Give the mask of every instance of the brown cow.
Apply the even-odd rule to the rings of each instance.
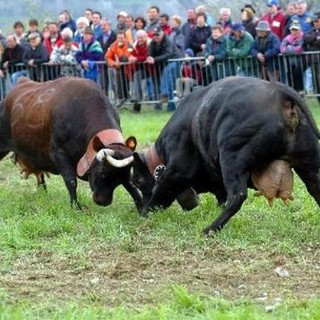
[[[77,186],[77,177],[88,181],[93,192],[93,200],[100,205],[109,205],[112,201],[114,189],[119,185],[123,185],[133,198],[138,208],[142,206],[141,196],[132,183],[130,177],[130,169],[133,158],[133,152],[136,146],[136,139],[131,137],[125,141],[121,133],[119,115],[99,86],[92,81],[79,78],[65,77],[55,80],[42,83],[34,82],[26,78],[20,78],[17,85],[0,105],[0,160],[11,151],[19,155],[28,169],[26,173],[35,172],[49,172],[55,174],[61,174],[63,178],[70,195],[71,205],[75,204],[77,208],[81,208],[77,198],[76,190]]]

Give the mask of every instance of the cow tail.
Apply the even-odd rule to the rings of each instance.
[[[288,98],[293,102],[297,104],[301,111],[305,116],[313,131],[319,140],[320,138],[320,132],[311,111],[310,110],[305,101],[293,88],[287,86],[280,83],[280,91],[282,94],[284,98],[288,99]]]

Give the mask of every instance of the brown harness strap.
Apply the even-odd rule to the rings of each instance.
[[[145,157],[146,163],[150,173],[153,175],[155,170],[157,166],[162,165],[164,165],[164,163],[157,153],[154,145],[152,145],[147,151],[145,155]]]

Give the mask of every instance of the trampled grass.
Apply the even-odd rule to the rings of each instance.
[[[320,210],[299,179],[295,176],[294,199],[287,208],[278,200],[271,209],[265,199],[254,197],[252,192],[240,211],[227,225],[223,231],[211,238],[202,237],[201,232],[204,227],[211,223],[221,210],[212,195],[201,195],[201,205],[190,212],[184,212],[175,204],[167,210],[151,214],[148,219],[139,217],[132,201],[123,188],[117,189],[111,207],[99,207],[92,202],[89,187],[86,183],[80,182],[78,188],[79,199],[85,208],[83,212],[71,209],[67,191],[60,176],[53,176],[47,180],[48,192],[37,190],[35,179],[21,180],[18,169],[12,164],[10,158],[0,162],[0,198],[1,202],[0,219],[0,319],[220,319],[320,319]],[[171,115],[167,113],[150,111],[145,108],[142,114],[134,114],[126,110],[121,111],[122,126],[125,136],[136,135],[138,142],[138,149],[141,150],[153,142]],[[285,277],[278,276],[275,271],[278,266],[289,272]],[[312,110],[320,123],[320,108],[314,105]]]

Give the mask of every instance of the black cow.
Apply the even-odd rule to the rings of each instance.
[[[130,180],[130,169],[136,142],[134,137],[124,140],[121,132],[119,118],[117,113],[99,86],[91,81],[78,78],[67,77],[39,84],[26,78],[20,78],[18,84],[0,105],[0,160],[11,151],[17,154],[18,160],[22,161],[24,171],[31,173],[49,172],[55,174],[61,174],[63,178],[70,195],[71,205],[75,204],[77,208],[81,208],[76,195],[77,176],[84,180],[88,180],[93,193],[93,200],[100,205],[108,205],[112,202],[113,192],[116,187],[122,184],[133,198],[138,208],[142,208],[142,200],[139,193]]]
[[[252,187],[251,173],[277,159],[286,160],[306,185],[308,191],[320,206],[320,182],[319,173],[320,163],[319,140],[320,134],[313,118],[304,100],[292,89],[280,83],[271,83],[254,78],[230,77],[222,80],[189,95],[182,100],[178,108],[164,128],[154,144],[145,154],[135,154],[133,181],[143,193],[146,211],[153,210],[158,207],[166,208],[186,189],[194,188],[197,193],[208,192],[214,193],[220,203],[227,201],[222,213],[210,226],[203,230],[205,234],[220,230],[241,207],[247,196],[247,187]],[[155,183],[153,175],[155,167],[158,178]],[[157,166],[165,164],[165,169]],[[163,172],[159,175],[159,169]]]

